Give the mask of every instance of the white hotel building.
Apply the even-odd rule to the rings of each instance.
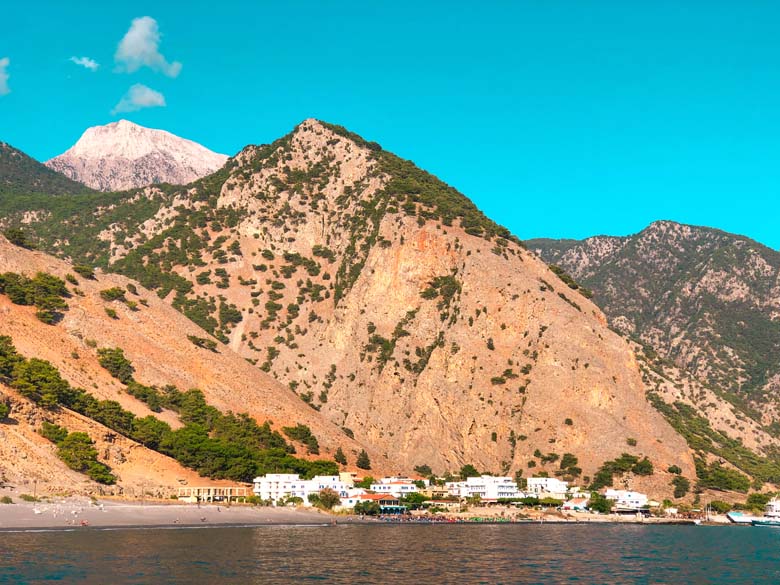
[[[491,501],[500,499],[521,498],[526,495],[518,489],[516,482],[509,477],[483,475],[480,477],[469,477],[465,481],[455,482],[449,482],[445,484],[450,495],[457,497],[466,498],[478,496],[483,500]]]
[[[560,480],[556,478],[542,477],[533,477],[527,479],[527,484],[526,491],[531,495],[540,498],[552,498],[562,500],[566,500],[569,492],[569,486],[568,482]]]
[[[614,511],[627,510],[639,510],[648,507],[648,498],[645,494],[638,492],[623,490],[607,489],[605,493],[605,498],[614,502]]]
[[[316,476],[309,480],[302,480],[298,474],[266,474],[265,476],[254,478],[253,494],[264,500],[269,500],[276,504],[279,500],[289,497],[300,497],[305,505],[309,505],[308,496],[313,493],[318,493],[323,489],[328,488],[337,492],[341,498],[345,498],[349,495],[351,486],[344,481],[338,476]]]
[[[381,494],[392,495],[397,497],[401,497],[412,493],[416,493],[419,491],[417,486],[412,479],[400,477],[385,477],[371,484],[370,490],[376,493]],[[424,483],[429,483],[425,479]]]

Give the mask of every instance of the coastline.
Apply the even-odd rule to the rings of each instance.
[[[0,532],[12,530],[63,530],[81,528],[196,528],[207,527],[297,525],[325,525],[333,523],[334,518],[316,510],[287,508],[275,508],[235,505],[227,506],[214,504],[202,505],[174,503],[100,500],[96,502],[82,498],[68,498],[66,499],[36,502],[20,502],[0,505]]]
[[[234,504],[230,506],[219,504],[183,504],[179,502],[159,501],[115,500],[111,499],[93,500],[82,497],[69,497],[36,502],[17,501],[13,504],[0,504],[0,532],[15,531],[94,529],[187,528],[283,526],[323,526],[364,524],[385,525],[549,525],[627,524],[638,525],[693,525],[695,521],[688,519],[585,514],[533,513],[526,515],[513,514],[506,516],[475,510],[470,513],[455,513],[428,518],[416,516],[379,518],[329,514],[313,508],[279,508]],[[716,521],[705,524],[723,526],[729,523]]]

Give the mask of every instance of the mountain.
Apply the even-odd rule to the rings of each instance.
[[[470,463],[493,472],[549,473],[588,481],[615,468],[612,462],[626,452],[638,461],[647,456],[656,472],[628,474],[624,480],[662,495],[668,493],[674,465],[692,479],[695,473],[693,456],[685,441],[646,399],[640,364],[626,341],[608,329],[603,313],[584,296],[570,289],[508,231],[487,218],[464,195],[408,162],[340,127],[308,119],[274,144],[247,147],[217,172],[180,189],[148,187],[136,192],[106,194],[104,201],[74,197],[69,208],[40,201],[24,212],[37,218],[26,225],[44,249],[133,278],[226,344],[220,351],[233,351],[286,387],[288,396],[406,472],[426,464],[439,473]],[[18,222],[22,212],[8,213],[9,223]]]
[[[763,424],[780,421],[780,410],[780,253],[748,238],[713,229],[660,221],[630,237],[595,237],[580,241],[533,240],[527,244],[547,262],[558,265],[595,293],[594,300],[606,313],[614,328],[637,339],[709,386],[727,394],[755,411]]]
[[[125,120],[87,129],[74,146],[62,154],[47,161],[46,166],[70,178],[102,191],[125,190],[158,183],[185,184],[216,171],[224,164],[228,157],[211,151],[196,143],[176,136],[166,131],[146,128]]]
[[[84,185],[68,178],[50,169],[7,143],[0,142],[0,197],[36,194],[57,195],[87,192],[92,191]]]
[[[304,464],[264,451],[262,439],[252,445],[253,454],[265,454],[258,469],[235,452],[208,442],[204,433],[211,424],[211,435],[231,437],[231,424],[242,437],[258,435],[280,448],[285,427],[306,426],[316,440],[317,448],[309,436],[289,433],[284,457],[295,444],[296,457],[330,459],[340,446],[353,463],[363,447],[298,399],[289,390],[216,341],[150,291],[120,275],[96,273],[41,253],[14,246],[0,235],[0,480],[17,485],[38,481],[39,493],[96,493],[100,490],[123,494],[140,488],[167,496],[180,485],[208,484],[224,480],[251,480],[255,471],[298,471]],[[40,435],[45,422],[58,424],[71,432],[86,432],[95,443],[99,462],[109,466],[117,478],[117,485],[103,487],[69,468],[56,455],[56,446]],[[378,452],[367,446],[375,469],[394,471]],[[259,430],[247,422],[227,416],[229,412],[246,413],[261,426]],[[13,366],[8,344],[28,362],[28,367]],[[183,435],[154,436],[163,422]],[[80,398],[64,387],[58,378],[85,392]],[[187,390],[199,388],[207,404],[201,404]],[[16,274],[35,280],[26,285]],[[11,407],[6,418],[1,412],[4,406]],[[174,387],[184,394],[170,393]],[[268,432],[261,427],[268,420]],[[106,350],[111,361],[104,362]]]

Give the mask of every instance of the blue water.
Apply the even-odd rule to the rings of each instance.
[[[731,527],[579,525],[528,525],[362,525],[327,527],[290,527],[117,530],[110,531],[86,529],[73,532],[0,533],[0,583],[73,583],[96,584],[163,583],[366,583],[370,584],[401,583],[545,583],[607,584],[626,583],[780,583],[780,530],[771,528]]]

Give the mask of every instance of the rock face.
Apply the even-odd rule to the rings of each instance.
[[[535,240],[527,244],[548,262],[560,265],[580,282],[593,290],[595,302],[604,309],[615,328],[644,342],[694,376],[712,387],[736,397],[760,411],[766,423],[778,420],[778,395],[780,381],[780,253],[747,238],[712,229],[659,221],[637,234],[626,238],[596,237],[580,241]]]
[[[599,308],[567,286],[509,233],[486,218],[460,193],[419,169],[342,128],[307,119],[290,134],[270,145],[247,147],[217,173],[171,194],[153,188],[113,199],[111,209],[85,210],[66,218],[49,209],[38,211],[42,222],[29,224],[49,249],[108,265],[156,290],[182,312],[289,389],[287,395],[392,462],[402,472],[424,464],[441,473],[471,462],[484,471],[562,473],[559,466],[563,453],[575,454],[584,477],[623,452],[649,456],[657,473],[636,483],[659,495],[669,490],[668,466],[676,465],[693,478],[693,460],[685,442],[646,400],[636,356],[622,338],[610,331]]]
[[[87,129],[75,145],[64,153],[46,162],[46,166],[88,186],[103,191],[124,190],[159,183],[185,184],[216,171],[224,164],[228,157],[211,151],[196,143],[176,136],[166,131],[146,128],[125,120]]]

